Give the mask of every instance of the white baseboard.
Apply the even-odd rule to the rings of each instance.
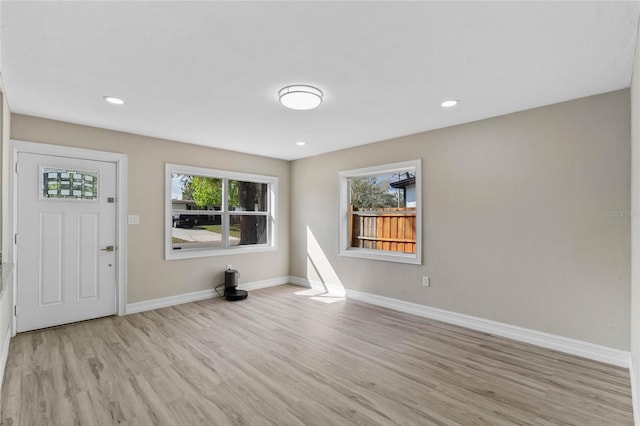
[[[205,290],[177,295],[128,304],[126,307],[126,314],[130,314],[167,307],[181,304],[213,298],[218,296],[214,289]],[[250,291],[289,283],[289,276],[270,279],[239,284],[237,288]]]
[[[181,304],[213,298],[217,296],[217,295],[213,289],[206,290],[188,293],[161,298],[154,299],[128,304],[126,306],[126,314],[130,314],[162,308]]]
[[[289,276],[289,283],[292,284],[316,290],[324,291],[333,295],[337,297],[345,297],[347,292],[345,288],[339,285],[335,284],[326,284],[319,281],[315,281],[293,276]]]
[[[295,285],[297,285],[303,287],[312,288],[312,282],[309,280],[294,276],[290,276],[289,279],[289,283]]]
[[[9,348],[12,332],[11,326],[10,324],[6,332],[6,336],[2,348],[2,352],[0,356],[0,389],[1,391],[4,380],[4,373],[6,365],[8,358]]]
[[[543,347],[626,368],[630,366],[630,352],[578,340],[511,325],[481,318],[466,315],[390,298],[353,290],[347,290],[347,297],[356,300],[384,307],[403,312],[420,316],[511,339]]]
[[[247,283],[242,283],[238,285],[238,289],[246,290],[247,291],[251,291],[275,286],[280,285],[287,284],[291,281],[289,276],[285,276],[283,277],[279,277],[265,280],[255,281]]]

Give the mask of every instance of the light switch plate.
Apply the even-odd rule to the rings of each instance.
[[[129,215],[128,218],[128,224],[132,225],[136,225],[140,223],[139,220],[139,215]]]

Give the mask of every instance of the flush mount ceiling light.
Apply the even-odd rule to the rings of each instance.
[[[444,108],[450,108],[456,106],[459,102],[459,100],[453,99],[449,100],[446,100],[441,103],[441,106]]]
[[[279,90],[278,94],[280,103],[287,108],[298,110],[308,110],[316,108],[322,103],[323,97],[323,92],[320,90],[314,87],[306,85],[290,85],[292,86],[287,86]]]
[[[121,105],[125,103],[124,102],[122,99],[116,97],[110,96],[104,96],[103,98],[106,102],[117,105]]]
[[[302,141],[299,141],[297,142],[296,143],[297,146],[302,146],[306,145],[306,142]]]

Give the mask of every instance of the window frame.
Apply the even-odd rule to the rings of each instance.
[[[278,219],[277,214],[278,192],[278,177],[237,172],[167,163],[165,169],[165,260],[171,260],[186,259],[273,251],[277,249],[277,237]],[[174,251],[172,240],[173,217],[172,198],[172,174],[179,174],[208,177],[222,180],[223,190],[223,198],[220,210],[211,211],[213,215],[221,215],[223,247],[189,248]],[[230,180],[268,184],[267,212],[239,211],[230,211],[228,200],[228,184]],[[228,225],[230,216],[242,216],[251,215],[265,216],[267,221],[267,243],[250,245],[235,246],[225,245],[229,238]]]
[[[339,216],[339,249],[338,254],[342,256],[375,260],[422,265],[422,192],[421,159],[413,160],[343,171],[338,172]],[[406,171],[414,168],[416,181],[416,253],[405,253],[355,247],[350,247],[349,228],[349,219],[351,214],[349,210],[349,186],[348,182],[350,178],[361,177]]]

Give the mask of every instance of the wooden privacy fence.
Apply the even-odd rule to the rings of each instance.
[[[356,247],[410,253],[416,253],[416,208],[410,208],[354,209],[352,205],[350,211],[351,246]]]

